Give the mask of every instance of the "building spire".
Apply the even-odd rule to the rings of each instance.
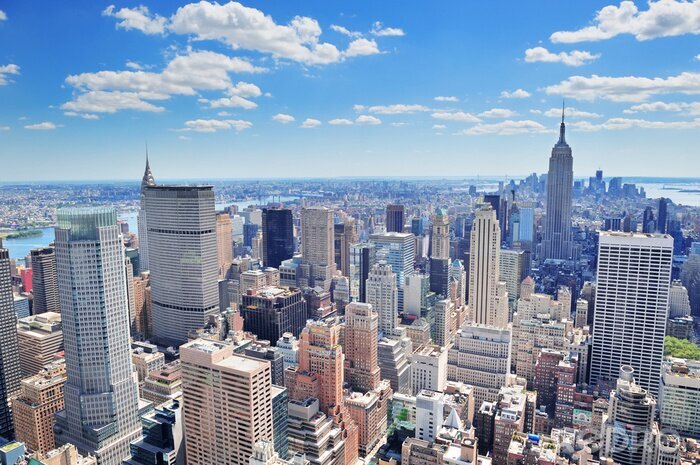
[[[563,99],[562,104],[562,118],[560,126],[560,137],[558,142],[558,146],[560,144],[566,144],[565,135],[565,102]]]
[[[150,167],[148,149],[147,142],[146,145],[146,162],[144,174],[142,179],[141,188],[142,193],[144,189],[149,186],[156,186],[155,180]]]

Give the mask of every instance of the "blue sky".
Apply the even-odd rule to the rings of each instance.
[[[433,176],[518,175],[545,171],[558,128],[558,110],[564,97],[568,108],[567,135],[574,152],[576,176],[587,176],[600,166],[609,175],[700,176],[700,1],[612,2],[511,1],[487,2],[324,1],[219,3],[135,2],[0,0],[0,180],[123,179],[140,177],[147,141],[155,174],[160,178],[206,178],[344,176]]]

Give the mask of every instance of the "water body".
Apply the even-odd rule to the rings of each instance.
[[[3,247],[7,248],[11,258],[21,261],[29,254],[32,249],[45,247],[55,240],[54,228],[41,228],[42,234],[43,235],[17,239],[3,239]],[[130,211],[117,214],[119,219],[127,222],[131,231],[138,233],[137,216],[137,211]],[[243,209],[250,205],[260,203],[255,200],[247,200],[245,201],[231,202],[216,204],[216,209],[219,210],[232,205],[236,205],[239,209]],[[279,200],[276,195],[274,201],[289,202],[299,199],[293,196],[282,196]],[[262,198],[262,206],[273,201],[272,197]]]

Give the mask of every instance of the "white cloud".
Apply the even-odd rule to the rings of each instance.
[[[478,116],[486,118],[510,118],[518,114],[514,111],[509,109],[496,108],[491,109],[480,113]]]
[[[540,123],[530,120],[521,120],[519,121],[508,120],[497,123],[491,124],[478,124],[470,128],[455,133],[455,135],[486,135],[490,134],[497,135],[512,135],[526,133],[539,133],[548,132],[548,129]]]
[[[64,115],[72,117],[78,117],[89,120],[98,120],[100,119],[99,115],[94,114],[90,113],[79,113],[72,111],[65,111]]]
[[[452,112],[443,111],[439,111],[431,114],[432,118],[441,120],[476,123],[481,121],[478,117],[470,113],[466,113],[462,111]]]
[[[694,57],[694,58],[696,61],[700,61],[700,54],[699,54]]]
[[[8,85],[11,81],[8,77],[8,75],[20,75],[20,67],[15,64],[9,64],[7,65],[0,65],[0,86]]]
[[[191,131],[207,133],[212,133],[221,130],[225,130],[234,129],[238,132],[252,127],[253,125],[251,122],[243,120],[227,120],[205,119],[197,119],[195,120],[190,120],[185,122],[185,128],[181,129],[183,131]]]
[[[217,116],[224,117],[232,116],[231,115],[231,113],[227,111],[219,111],[218,113],[217,111]]]
[[[280,113],[278,113],[272,117],[273,120],[278,122],[282,124],[287,124],[295,121],[295,119],[292,115]]]
[[[373,116],[367,115],[361,115],[356,118],[355,123],[361,125],[377,125],[381,124],[381,120],[380,119]]]
[[[208,51],[189,51],[185,54],[177,56],[170,61],[162,72],[139,71],[102,71],[68,76],[65,81],[82,93],[61,107],[65,110],[113,113],[122,109],[128,109],[146,111],[162,111],[163,107],[158,107],[148,102],[150,100],[165,100],[174,95],[197,95],[200,90],[210,91],[217,90],[226,91],[229,98],[218,99],[216,106],[251,108],[256,106],[253,102],[247,101],[243,97],[260,96],[260,89],[252,84],[240,82],[234,85],[230,77],[230,73],[257,73],[266,71],[241,58],[231,57]],[[94,104],[92,109],[72,108],[81,101],[89,100],[95,104],[101,100],[107,104],[104,110],[100,110]],[[121,101],[125,102],[123,108],[116,105]],[[118,94],[110,97],[110,93]]]
[[[1,10],[0,11],[0,21],[4,21],[7,20],[7,16],[5,12]]]
[[[521,99],[530,97],[531,95],[530,93],[520,88],[516,89],[516,90],[511,92],[506,90],[502,91],[500,95],[501,98],[514,99]]]
[[[661,111],[668,112],[686,112],[692,115],[700,115],[700,102],[673,102],[669,103],[660,101],[639,104],[631,106],[629,109],[622,110],[624,114],[633,114],[643,112],[657,112]]]
[[[379,21],[376,21],[373,25],[371,33],[376,36],[404,36],[405,32],[400,28],[386,27]]]
[[[9,131],[12,129],[8,126],[0,126],[0,131],[6,132],[4,131]]]
[[[126,30],[138,30],[146,34],[162,34],[165,32],[166,18],[156,14],[152,16],[147,6],[141,5],[134,8],[122,8],[117,11],[115,5],[109,5],[102,13],[103,16],[107,16],[114,17],[120,20],[116,25],[117,28],[122,28]]]
[[[402,122],[393,122],[389,124],[393,127],[402,127],[407,125],[410,123]]]
[[[601,54],[593,54],[587,51],[574,50],[570,52],[553,53],[543,47],[536,47],[525,50],[525,61],[530,63],[537,62],[562,63],[568,66],[580,66],[587,64],[600,58]]]
[[[375,41],[363,38],[358,39],[354,40],[349,44],[347,51],[343,52],[343,56],[349,57],[360,56],[364,56],[377,54],[381,53]]]
[[[326,64],[342,61],[343,55],[334,44],[320,42],[321,29],[317,21],[311,17],[296,16],[286,25],[279,25],[268,15],[257,9],[248,7],[233,1],[223,4],[202,1],[181,6],[171,18],[169,29],[174,33],[194,35],[195,40],[217,40],[225,43],[234,49],[243,49],[272,54],[274,57],[287,59],[308,64]]]
[[[613,77],[593,75],[589,77],[579,76],[573,76],[557,84],[545,88],[546,93],[561,95],[580,100],[594,100],[598,98],[618,102],[640,102],[646,100],[654,95],[678,93],[685,94],[700,94],[700,73],[684,72],[678,75],[665,78],[658,77],[652,78],[630,76],[620,77]]]
[[[53,130],[57,128],[58,127],[55,123],[48,121],[43,122],[29,125],[25,125],[24,128],[30,130]]]
[[[338,119],[333,119],[327,122],[329,123],[327,124],[339,126],[340,125],[352,125],[354,124],[352,120],[347,119],[343,118],[336,118]]]
[[[434,124],[432,127],[432,129],[441,130],[441,129],[445,129],[447,126],[442,124]]]
[[[192,138],[188,136],[180,135],[179,137],[178,135],[178,140],[188,141],[193,139]]]
[[[415,104],[393,104],[391,105],[378,105],[367,107],[363,105],[355,105],[353,108],[358,112],[366,110],[371,113],[382,114],[404,114],[428,111],[431,109],[423,105]]]
[[[144,68],[139,63],[132,61],[127,61],[125,65],[128,68],[135,70],[141,70]]]
[[[582,131],[589,132],[605,130],[623,130],[632,128],[655,129],[695,129],[700,128],[700,119],[696,119],[691,121],[652,121],[641,119],[619,118],[612,118],[600,124],[595,124],[585,121],[570,123],[575,129]]]
[[[90,91],[79,95],[71,101],[65,103],[61,105],[61,109],[76,112],[113,113],[122,110],[131,110],[153,112],[163,112],[164,108],[142,100],[139,93],[133,92],[123,92],[115,91],[111,92],[101,91]]]
[[[319,126],[323,123],[317,119],[310,118],[306,118],[303,122],[301,126],[303,128],[314,128]]]
[[[352,31],[342,26],[331,24],[330,29],[343,35],[353,38],[359,38],[363,36],[360,32]]]
[[[603,116],[597,113],[579,110],[573,107],[565,107],[565,118],[599,118]],[[557,118],[561,118],[562,110],[561,108],[552,108],[543,112],[535,113],[535,111],[531,111],[532,113],[537,114],[542,114],[547,117]]]
[[[253,109],[257,107],[257,104],[246,98],[257,97],[263,95],[259,87],[253,84],[244,82],[239,82],[234,86],[227,89],[228,97],[213,100],[203,99],[198,99],[202,103],[208,103],[210,108],[234,108]]]
[[[459,100],[457,97],[453,96],[437,96],[433,98],[435,101],[446,102],[458,102]]]
[[[622,34],[630,34],[640,41],[661,37],[677,36],[687,34],[700,34],[700,0],[662,0],[647,2],[648,10],[640,11],[633,1],[622,1],[619,6],[611,5],[606,6],[597,12],[592,25],[573,31],[561,31],[555,32],[550,36],[550,40],[555,43],[571,43],[606,40]]]

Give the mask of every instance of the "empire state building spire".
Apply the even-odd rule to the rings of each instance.
[[[565,136],[565,121],[564,123],[565,115],[565,104],[563,100],[562,105],[562,117],[560,127],[560,134],[559,139],[557,145],[569,145],[566,143]]]

